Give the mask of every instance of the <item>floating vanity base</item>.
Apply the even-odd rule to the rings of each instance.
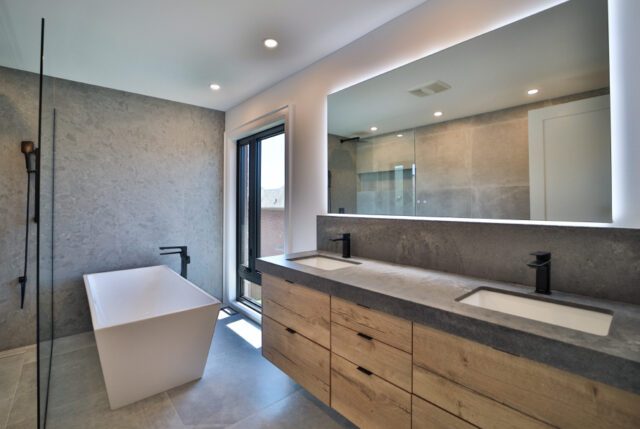
[[[317,397],[361,428],[439,428],[576,428],[640,428],[640,396],[623,390],[415,322],[327,293],[266,273],[266,263],[263,267],[263,355]],[[344,285],[338,291],[352,287]]]

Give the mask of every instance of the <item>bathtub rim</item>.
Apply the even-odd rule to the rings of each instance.
[[[92,323],[94,331],[98,331],[117,327],[139,322],[148,320],[152,320],[164,317],[168,315],[179,314],[189,311],[210,306],[222,305],[221,301],[216,298],[176,272],[165,264],[149,266],[132,268],[120,270],[115,270],[83,274],[83,279],[91,316]],[[99,324],[97,318],[96,311],[94,307],[94,296],[91,289],[91,281],[88,276],[99,274],[103,274],[151,268],[156,268],[158,267],[163,268],[194,288],[200,293],[213,301],[203,304],[189,307],[176,311],[166,312],[147,317],[133,318],[125,322],[106,324]]]

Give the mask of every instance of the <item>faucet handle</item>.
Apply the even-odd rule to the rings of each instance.
[[[330,239],[330,241],[335,241],[333,242],[340,241],[350,240],[351,236],[351,234],[349,233],[343,233],[340,238],[336,238]]]
[[[551,257],[551,253],[547,251],[536,251],[529,254],[536,257],[536,261],[539,262],[545,262],[550,261]]]
[[[188,247],[186,246],[163,246],[159,247],[159,250],[178,250],[177,252],[169,253],[160,253],[163,254],[171,254],[178,253],[182,254],[183,253],[186,255],[188,251]]]

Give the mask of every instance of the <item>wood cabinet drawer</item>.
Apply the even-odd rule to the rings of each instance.
[[[303,387],[323,402],[328,405],[330,400],[330,364],[331,358],[330,351],[266,316],[262,317],[262,334],[263,338],[262,351],[263,356],[269,360]]]
[[[476,427],[461,419],[412,394],[412,429],[475,429]]]
[[[333,321],[349,328],[355,331],[363,333],[372,337],[377,340],[402,350],[411,354],[412,348],[412,323],[406,320],[378,311],[367,308],[336,297],[331,297],[331,316]]]
[[[586,428],[597,427],[640,428],[640,396],[523,358],[499,351],[490,347],[417,324],[414,324],[414,367],[419,370],[414,372],[414,393],[428,399],[428,387],[423,387],[427,382],[419,378],[421,374],[435,373],[494,400],[551,425],[564,428]]]
[[[476,393],[469,389],[435,374],[416,366],[414,370],[414,390],[416,394],[461,419],[481,428],[495,427],[509,429],[551,429],[549,425],[519,412],[498,402]]]
[[[332,323],[331,331],[332,337],[332,351],[352,362],[371,371],[380,377],[411,393],[412,371],[412,358],[410,354],[381,342],[365,334],[357,332],[336,323]]]
[[[401,429],[411,427],[411,398],[410,394],[373,374],[368,374],[359,370],[358,366],[333,353],[331,357],[331,406],[360,428],[375,429],[386,429],[390,428]]]
[[[303,286],[290,283],[283,279],[269,275],[263,273],[262,282],[263,314],[284,325],[293,329],[302,335],[316,342],[326,348],[330,348],[330,296]]]

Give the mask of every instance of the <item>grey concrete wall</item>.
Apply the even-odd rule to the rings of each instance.
[[[91,329],[91,323],[81,274],[166,263],[175,270],[179,270],[179,258],[175,256],[159,256],[157,246],[188,244],[192,260],[189,270],[189,279],[216,297],[222,296],[222,202],[224,113],[188,105],[52,78],[51,85],[53,97],[49,107],[56,106],[56,149],[54,315],[56,336],[64,336]],[[1,213],[2,255],[10,254],[12,258],[0,259],[1,305],[13,306],[16,290],[6,285],[20,254],[3,244],[19,239],[23,208],[13,210],[23,199],[23,163],[18,145],[23,134],[35,134],[37,100],[25,95],[37,90],[37,80],[28,73],[0,68],[1,92],[12,94],[10,103],[2,101],[20,114],[27,130],[4,137],[6,127],[2,127]],[[19,318],[5,318],[2,311],[3,325],[0,332],[0,349],[8,342],[13,346],[33,342],[33,335],[17,334]],[[18,119],[10,119],[11,129],[20,130]]]
[[[529,200],[529,176],[527,111],[523,109],[510,109],[499,115],[481,115],[416,129],[416,216],[445,217],[523,219],[530,219]]]
[[[34,343],[36,339],[36,305],[35,282],[36,276],[35,265],[36,227],[31,223],[30,245],[32,249],[28,276],[29,280],[24,309],[20,310],[20,290],[17,280],[22,274],[23,264],[25,232],[26,172],[23,155],[20,151],[20,141],[27,140],[37,142],[38,98],[38,79],[37,75],[20,72],[0,67],[0,351]]]
[[[528,253],[539,250],[552,251],[552,289],[599,298],[640,305],[640,229],[597,228],[435,221],[416,219],[383,219],[331,216],[317,216],[317,249],[339,252],[339,245],[328,239],[347,232],[351,233],[352,255],[407,265],[533,286],[535,282],[535,272],[525,264],[534,258]]]
[[[607,88],[529,104],[418,128],[415,132],[416,184],[416,216],[503,219],[530,219],[529,180],[528,116],[530,110],[606,94],[610,91]]]

